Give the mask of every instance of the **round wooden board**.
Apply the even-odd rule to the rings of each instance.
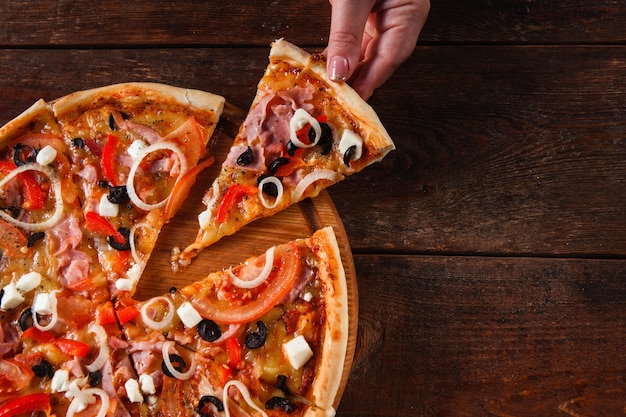
[[[227,103],[217,128],[213,136],[211,153],[218,162],[200,174],[196,183],[185,203],[171,221],[164,227],[137,288],[136,299],[143,300],[166,293],[173,287],[181,287],[202,279],[211,272],[221,270],[244,261],[249,257],[263,254],[269,247],[299,238],[308,237],[321,227],[332,226],[336,235],[346,276],[348,289],[349,323],[349,337],[341,383],[335,402],[337,408],[350,372],[356,344],[358,319],[358,292],[355,269],[349,242],[341,220],[329,195],[325,190],[315,199],[307,199],[271,217],[258,220],[246,226],[234,235],[225,238],[201,252],[189,266],[173,268],[170,260],[174,248],[183,249],[195,239],[198,229],[197,215],[206,207],[201,203],[204,191],[210,186],[220,169],[220,161],[224,159],[242,121],[245,116],[243,111]]]

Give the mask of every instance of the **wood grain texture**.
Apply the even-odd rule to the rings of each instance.
[[[508,417],[567,416],[558,407],[566,407],[584,416],[621,415],[626,402],[625,363],[626,323],[623,312],[626,301],[626,261],[519,258],[402,256],[398,255],[355,255],[355,262],[359,279],[360,311],[359,339],[352,373],[338,415],[365,416],[494,416]]]

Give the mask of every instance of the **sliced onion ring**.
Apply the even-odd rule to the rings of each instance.
[[[341,178],[341,174],[331,170],[325,169],[320,169],[312,172],[306,175],[297,185],[293,192],[292,197],[292,201],[296,202],[300,200],[303,194],[310,185],[320,180],[326,180],[336,182]]]
[[[169,349],[175,345],[174,341],[168,340],[163,343],[162,348],[162,352],[163,360],[171,375],[178,379],[182,380],[186,380],[190,378],[194,373],[196,369],[195,358],[192,354],[190,364],[187,371],[183,372],[182,373],[175,369],[171,362],[169,358]]]
[[[259,197],[264,207],[270,209],[275,208],[279,203],[283,196],[284,188],[282,183],[277,177],[269,176],[264,178],[260,181],[258,185],[259,191]],[[268,183],[273,183],[276,187],[278,192],[272,205],[267,200],[263,191],[263,186]]]
[[[270,247],[266,252],[265,257],[265,264],[263,269],[257,277],[251,280],[243,280],[233,274],[232,270],[230,269],[227,270],[233,284],[234,285],[240,288],[249,289],[255,288],[265,282],[269,276],[272,270],[274,261],[274,247]]]
[[[37,314],[33,309],[33,325],[39,330],[44,331],[48,331],[52,329],[56,325],[58,318],[57,301],[56,294],[63,290],[55,290],[48,293],[48,295],[50,298],[50,306],[52,311],[50,315],[51,316],[47,325],[43,326],[39,324]]]
[[[267,413],[252,401],[248,388],[239,380],[229,380],[225,385],[223,391],[223,400],[225,415],[228,417],[230,417],[229,402],[229,398],[228,394],[229,388],[233,386],[237,388],[248,405],[263,416],[268,417]]]
[[[138,158],[134,160],[129,172],[126,187],[130,198],[134,205],[140,209],[145,211],[149,211],[160,208],[166,204],[169,196],[157,203],[153,204],[149,204],[143,201],[138,195],[134,185],[134,178],[142,160],[151,153],[161,150],[169,150],[176,154],[180,163],[180,172],[176,181],[177,181],[188,171],[188,166],[186,156],[180,148],[171,142],[157,142],[145,148]]]
[[[0,181],[0,190],[10,181],[18,175],[26,171],[38,171],[50,178],[55,201],[55,206],[54,211],[50,217],[44,221],[39,223],[30,223],[17,220],[10,216],[2,210],[0,210],[0,216],[9,222],[27,231],[44,231],[57,224],[63,214],[63,205],[61,185],[52,168],[34,163],[30,163],[21,166],[13,170]]]
[[[290,132],[290,139],[293,144],[301,148],[308,148],[316,146],[321,137],[321,127],[318,121],[305,110],[299,107],[295,112],[291,119],[289,124]],[[297,133],[308,122],[314,130],[315,134],[315,138],[310,144],[303,143],[298,137]],[[305,121],[305,124],[300,122]]]
[[[108,343],[108,339],[107,334],[104,328],[100,325],[96,323],[91,323],[88,327],[88,331],[96,336],[96,340],[99,346],[99,351],[98,355],[91,364],[85,365],[85,368],[90,372],[94,372],[101,369],[107,361],[109,353]]]
[[[162,330],[166,328],[171,322],[174,316],[175,307],[172,301],[166,296],[160,296],[154,298],[147,302],[141,307],[140,312],[142,320],[146,325],[154,330]],[[156,321],[148,317],[147,311],[150,305],[159,301],[164,301],[168,306],[168,310],[166,314],[161,321]]]
[[[81,390],[81,392],[86,394],[98,396],[100,397],[101,401],[100,407],[96,417],[104,417],[107,413],[110,403],[108,394],[102,389],[98,388],[89,388]],[[66,413],[66,417],[73,417],[77,411],[78,408],[82,402],[80,397],[75,397],[69,405]]]

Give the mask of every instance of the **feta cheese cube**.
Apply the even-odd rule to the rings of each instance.
[[[56,149],[50,145],[46,145],[45,147],[40,150],[37,154],[36,158],[36,162],[42,165],[48,165],[56,159],[57,153]]]
[[[126,381],[124,385],[126,390],[127,397],[131,402],[138,403],[143,402],[143,395],[141,394],[138,381],[132,378]]]
[[[42,277],[40,273],[34,271],[25,274],[18,280],[16,284],[16,288],[23,293],[31,291],[35,289],[41,282]]]
[[[131,143],[127,150],[128,154],[134,158],[137,158],[141,156],[143,152],[148,146],[143,140],[136,140]]]
[[[139,382],[141,387],[141,391],[146,394],[155,394],[156,390],[153,377],[149,374],[141,374],[139,377]]]
[[[202,319],[201,315],[198,312],[189,302],[184,302],[177,310],[177,314],[183,323],[187,328],[191,328],[197,325]]]
[[[108,198],[107,194],[103,194],[100,200],[99,205],[99,214],[104,217],[116,217],[119,213],[119,204],[111,203]]]
[[[283,344],[282,349],[290,364],[295,370],[299,369],[313,356],[313,352],[305,338],[301,334]]]
[[[43,315],[48,315],[53,313],[52,302],[50,293],[38,293],[35,297],[32,308],[35,313]]]
[[[24,297],[17,288],[15,284],[10,283],[3,288],[2,298],[0,302],[0,309],[6,310],[14,308],[18,306],[25,301]]]
[[[134,285],[134,281],[132,279],[126,278],[120,278],[115,281],[115,286],[118,290],[123,291],[130,291],[132,290]]]
[[[69,371],[66,369],[57,369],[54,374],[51,381],[51,392],[53,393],[60,392],[64,392],[68,390],[69,384]]]

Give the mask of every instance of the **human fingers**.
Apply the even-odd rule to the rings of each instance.
[[[374,5],[375,0],[333,0],[330,32],[328,46],[326,50],[327,62],[327,70],[332,80],[341,81],[348,79],[353,74],[359,63],[361,52],[361,43],[365,26],[368,16]]]

